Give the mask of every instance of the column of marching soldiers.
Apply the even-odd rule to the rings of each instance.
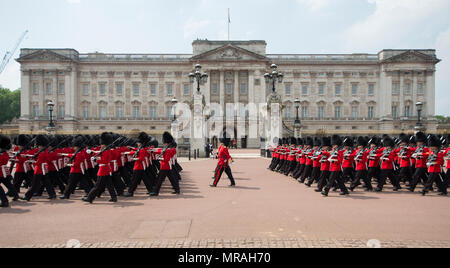
[[[168,178],[173,188],[173,194],[180,195],[181,166],[177,163],[177,145],[170,133],[166,132],[163,136],[163,148],[158,148],[158,141],[144,133],[140,133],[136,139],[126,137],[112,133],[103,133],[99,135],[79,135],[75,136],[55,135],[20,135],[11,140],[8,136],[0,135],[0,191],[1,207],[9,207],[9,196],[15,201],[20,199],[27,201],[46,192],[50,200],[58,198],[55,189],[61,192],[60,199],[69,199],[77,189],[84,191],[85,195],[81,200],[91,203],[98,198],[107,190],[111,198],[108,202],[117,202],[117,196],[132,197],[143,180],[149,196],[158,196],[164,180]],[[26,190],[24,197],[18,197],[22,189]],[[8,191],[5,193],[2,183]]]
[[[317,186],[315,191],[320,193],[327,197],[332,189],[335,193],[340,189],[340,195],[347,195],[363,184],[365,191],[382,192],[388,181],[392,184],[394,191],[398,191],[405,187],[411,192],[415,191],[420,182],[423,186],[422,195],[426,195],[431,191],[435,191],[440,195],[447,195],[450,173],[450,150],[449,146],[450,136],[444,137],[419,132],[414,136],[409,136],[402,133],[397,139],[384,134],[382,137],[359,137],[355,139],[351,137],[341,137],[335,134],[331,137],[315,138],[307,137],[303,139],[287,138],[278,140],[279,146],[272,148],[272,160],[269,169],[294,178],[308,187]]]

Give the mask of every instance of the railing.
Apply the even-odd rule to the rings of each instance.
[[[285,60],[306,61],[379,61],[378,55],[370,54],[268,54],[267,57],[271,59],[280,60]]]
[[[101,61],[187,61],[193,56],[190,54],[80,54],[79,57],[81,61],[94,61],[92,62]]]

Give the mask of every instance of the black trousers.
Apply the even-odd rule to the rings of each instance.
[[[175,191],[180,191],[179,183],[177,179],[174,178],[172,173],[171,170],[160,170],[156,184],[152,193],[159,194],[161,188],[163,183],[167,177],[171,183]]]
[[[126,167],[124,166],[123,166],[119,168],[119,173],[124,182],[127,187],[129,187],[131,184],[131,176]]]
[[[306,179],[311,177],[313,166],[311,165],[305,165],[304,171],[303,172],[301,176],[301,182],[304,183]]]
[[[413,175],[410,167],[401,167],[399,171],[399,173],[398,177],[399,181],[404,182],[409,182],[411,183],[413,179]]]
[[[12,178],[13,177],[9,176],[6,178],[0,178],[0,184],[4,184],[8,190],[7,195],[11,196],[12,197],[17,197],[18,195],[18,193],[12,183]]]
[[[433,185],[435,181],[441,193],[446,191],[443,191],[444,186],[443,181],[441,178],[441,174],[439,173],[430,173],[428,177],[428,180],[426,184],[425,185],[424,192],[429,192],[433,186]]]
[[[330,177],[330,171],[321,171],[321,174],[319,178],[319,181],[317,189],[321,191],[322,191],[325,186],[328,182],[328,178]]]
[[[363,180],[364,183],[366,188],[369,190],[373,190],[372,182],[371,179],[369,179],[367,170],[358,170],[360,171],[356,171],[355,178],[352,183],[352,186],[350,187],[356,188],[357,186],[361,184],[361,180]]]
[[[311,185],[315,182],[318,182],[320,177],[320,168],[321,170],[320,166],[318,167],[313,167],[311,175],[309,180],[307,184],[308,185],[310,186]]]
[[[352,168],[345,168],[344,167],[342,176],[344,181],[345,182],[351,181],[350,182],[354,181],[354,169]]]
[[[391,169],[384,169],[386,170],[381,170],[380,177],[378,181],[378,189],[381,191],[386,183],[387,178],[389,178],[393,186],[398,189],[400,186],[397,176],[395,176],[394,171]]]
[[[339,171],[334,171],[330,172],[330,175],[327,186],[325,187],[325,191],[327,194],[334,185],[336,183],[337,185],[340,189],[342,193],[348,193],[348,190],[344,183],[343,176],[342,178],[342,173]]]
[[[87,197],[88,201],[94,201],[95,199],[102,190],[106,187],[112,199],[117,199],[117,194],[114,187],[111,176],[105,176],[101,177],[97,177],[97,181],[94,187],[89,193]]]
[[[126,186],[121,177],[119,171],[112,173],[112,178],[113,184],[117,193],[120,195],[121,195],[124,193]]]
[[[373,178],[374,180],[374,177],[377,181],[379,180],[380,172],[381,172],[380,167],[369,167],[368,170],[368,179],[372,181]]]
[[[17,193],[20,193],[21,187],[24,181],[29,185],[31,185],[31,181],[27,173],[21,172],[16,173],[14,174],[13,185]]]
[[[426,184],[428,180],[427,175],[427,169],[425,168],[416,168],[416,170],[413,176],[412,184],[410,185],[410,189],[413,190],[416,188],[420,180],[422,181],[423,185],[427,185]]]
[[[84,175],[80,173],[71,173],[69,176],[68,186],[66,188],[64,192],[64,197],[69,198],[70,198],[71,194],[75,191],[77,185],[80,184],[80,186],[85,192],[87,194],[90,192],[91,188],[89,185],[88,180],[85,175]]]
[[[26,191],[25,197],[27,200],[31,200],[31,199],[35,193],[37,193],[40,189],[43,184],[45,188],[50,198],[51,197],[56,197],[56,194],[50,179],[48,175],[34,175],[32,181],[31,186],[27,192]]]
[[[9,201],[2,186],[0,184],[0,200],[2,205],[8,205],[9,203]]]
[[[305,164],[299,164],[299,168],[297,170],[293,175],[293,178],[297,179],[301,178],[300,177],[303,173],[306,166]]]
[[[135,170],[133,173],[131,182],[130,186],[128,190],[128,193],[133,194],[136,190],[139,184],[143,181],[148,192],[152,192],[153,188],[155,182],[152,182],[147,176],[146,172],[143,170]]]
[[[230,167],[226,164],[221,164],[223,165],[218,165],[218,169],[216,171],[214,183],[214,186],[217,186],[220,180],[223,173],[224,172],[226,173],[232,185],[235,185],[235,181],[232,174]]]
[[[277,163],[279,160],[278,158],[272,158],[271,164],[269,165],[269,169],[272,170],[276,167]]]

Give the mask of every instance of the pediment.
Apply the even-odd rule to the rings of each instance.
[[[40,50],[33,53],[24,56],[17,59],[18,62],[33,61],[44,61],[48,62],[49,61],[54,62],[69,61],[73,61],[73,59],[57,53],[50,50]]]
[[[191,58],[192,60],[215,61],[264,61],[269,59],[264,56],[242,48],[240,47],[229,44],[203,53],[195,56]]]
[[[416,51],[408,51],[384,60],[383,63],[433,63],[435,64],[441,61],[435,57]]]

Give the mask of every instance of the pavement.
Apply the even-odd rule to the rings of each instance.
[[[327,198],[289,177],[267,170],[270,159],[256,158],[237,159],[231,167],[238,187],[228,188],[229,181],[225,175],[217,188],[209,188],[217,160],[207,160],[183,162],[182,183],[182,196],[172,196],[169,182],[164,185],[160,198],[149,198],[141,186],[133,199],[120,198],[118,204],[107,203],[109,197],[105,196],[92,205],[81,202],[81,192],[77,192],[69,201],[49,201],[44,198],[35,198],[30,202],[12,202],[12,208],[0,209],[0,221],[2,225],[2,234],[0,238],[0,247],[186,247],[190,248],[253,247],[265,248],[270,247],[418,247],[450,247],[450,199],[433,193],[424,197],[417,193],[410,193],[405,190],[395,194],[389,186],[384,193],[367,193],[359,189],[346,198],[333,193]]]

